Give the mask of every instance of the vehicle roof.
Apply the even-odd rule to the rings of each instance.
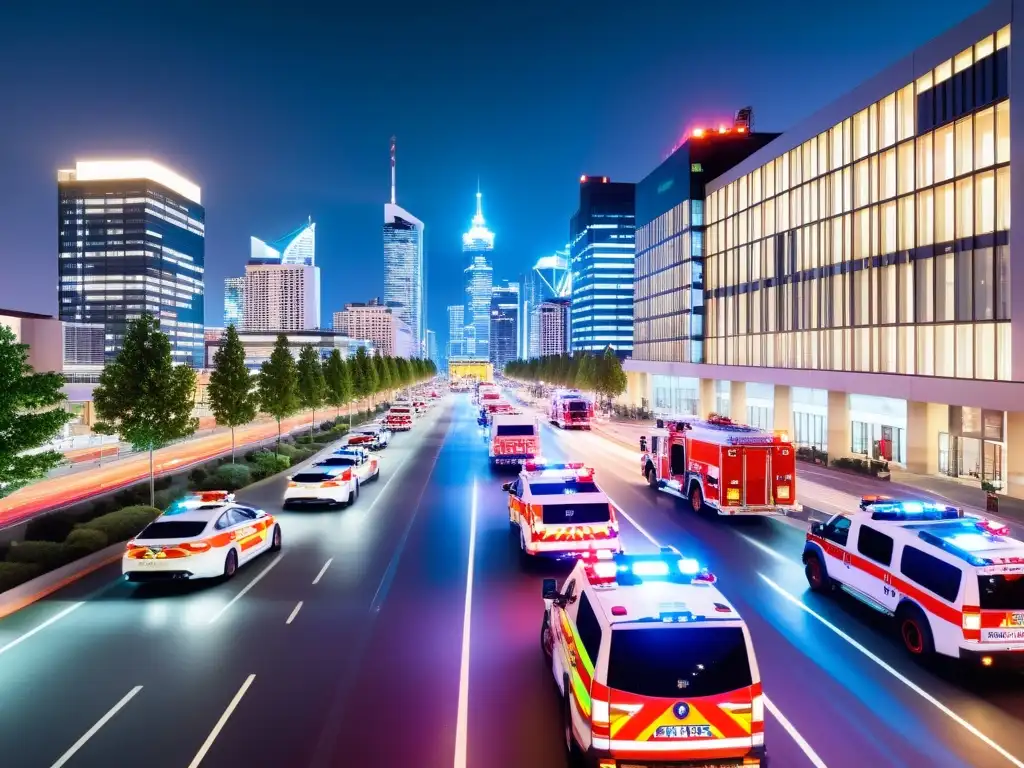
[[[492,419],[495,424],[501,423],[516,424],[533,424],[537,423],[538,419],[536,415],[521,413],[492,413]]]
[[[209,522],[218,518],[227,510],[236,506],[245,506],[232,503],[220,504],[215,502],[197,507],[185,508],[180,511],[169,510],[161,514],[154,522],[180,521],[191,522]]]
[[[665,581],[647,581],[638,585],[602,584],[587,584],[588,596],[600,606],[607,622],[614,625],[634,623],[645,621],[661,624],[660,616],[663,611],[688,611],[694,615],[693,623],[704,621],[742,621],[740,614],[715,586],[709,582],[677,583]],[[618,606],[626,608],[626,616],[613,615],[612,608]],[[717,610],[716,605],[728,608],[728,612]]]

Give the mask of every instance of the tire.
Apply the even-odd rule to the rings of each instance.
[[[655,490],[658,490],[658,485],[657,476],[654,468],[651,464],[647,466],[645,476],[646,476],[649,487]]]
[[[908,654],[915,658],[926,660],[934,654],[934,641],[927,619],[923,613],[917,606],[905,603],[896,610],[896,617],[897,627],[901,641]]]
[[[350,493],[348,501],[347,506],[351,506],[355,504],[358,499],[359,493],[359,482],[355,481],[353,489]]]
[[[703,493],[699,484],[695,483],[694,484],[689,496],[692,510],[698,514],[702,513],[705,509]]]
[[[806,558],[805,567],[805,573],[810,589],[815,592],[822,593],[827,593],[833,591],[833,585],[825,566],[818,555],[812,553]]]
[[[540,643],[542,652],[547,668],[551,668],[553,657],[553,637],[551,632],[549,612],[545,610],[543,616],[540,634]]]
[[[271,542],[270,551],[277,552],[281,550],[282,544],[282,537],[280,527],[276,524],[273,530]]]
[[[231,579],[237,571],[238,567],[238,559],[236,551],[232,548],[226,557],[223,575],[225,579]]]

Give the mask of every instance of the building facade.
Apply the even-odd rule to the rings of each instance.
[[[373,343],[366,339],[353,339],[335,331],[321,330],[291,331],[285,334],[288,341],[289,350],[297,360],[302,347],[311,344],[322,359],[326,360],[334,349],[338,349],[343,357],[347,359],[355,354],[358,348],[364,347],[370,355],[376,353]],[[245,350],[245,359],[247,367],[253,371],[258,370],[262,363],[269,359],[280,334],[245,331],[241,331],[239,337]],[[209,339],[205,341],[205,356],[207,368],[213,368],[214,357],[223,343],[222,339]]]
[[[244,328],[245,294],[245,277],[240,277],[225,278],[224,303],[224,327],[234,325],[238,331]]]
[[[424,344],[425,315],[424,226],[423,222],[398,205],[396,198],[396,138],[391,138],[391,191],[390,202],[385,204],[383,232],[384,266],[384,303],[394,308],[397,315],[411,330],[418,356]]]
[[[536,354],[532,354],[531,357],[538,357],[563,354],[569,352],[570,312],[571,305],[569,299],[553,299],[539,304],[535,310],[536,316],[537,338]]]
[[[333,330],[346,337],[370,340],[380,354],[388,356],[410,358],[417,352],[412,331],[398,313],[399,308],[383,305],[379,299],[373,299],[366,303],[347,303],[343,311],[335,312],[333,318]]]
[[[632,350],[635,207],[635,184],[614,182],[603,176],[581,176],[579,206],[570,221],[569,253],[571,276],[571,351],[601,352],[610,345],[620,356],[628,356]]]
[[[520,295],[518,316],[519,326],[517,348],[517,355],[521,360],[536,356],[536,349],[539,342],[539,330],[534,321],[536,310],[540,303],[555,298],[568,297],[570,293],[570,274],[568,268],[568,248],[547,256],[541,257],[530,271],[520,277]]]
[[[170,337],[174,362],[200,367],[203,361],[205,218],[199,187],[173,171],[149,160],[79,161],[74,169],[58,171],[58,253],[59,317],[62,321],[103,325],[105,356],[111,360],[122,347],[127,323],[147,312],[160,320],[160,329]]]
[[[519,316],[519,301],[520,285],[515,282],[503,281],[503,285],[492,286],[490,336],[490,360],[494,365],[496,371],[502,371],[507,363],[517,359],[517,347]]]
[[[467,325],[472,325],[474,333],[466,336],[465,352],[467,356],[486,360],[490,359],[491,294],[493,283],[493,273],[491,257],[494,247],[494,235],[487,227],[482,211],[482,195],[479,190],[476,194],[476,212],[473,218],[471,227],[463,236],[463,252],[469,263],[465,270],[465,281],[467,300]]]
[[[320,328],[320,270],[315,264],[315,224],[310,220],[299,228],[271,244],[251,236],[251,252],[242,289],[245,298],[242,317],[244,328],[254,332],[310,330]]]
[[[425,346],[427,358],[434,363],[439,372],[443,369],[443,361],[440,355],[435,331],[428,329],[425,332]]]
[[[465,305],[448,305],[448,334],[447,357],[452,358],[460,358],[465,356]]]
[[[866,455],[891,461],[921,475],[941,474],[991,485],[1024,498],[1024,331],[1014,328],[1024,317],[1024,272],[1008,267],[1016,231],[1009,226],[1015,207],[1009,166],[1018,149],[1024,152],[1024,114],[1014,118],[1011,82],[1024,82],[1024,58],[1015,64],[1009,53],[1012,28],[1024,14],[1020,0],[996,1],[757,151],[706,185],[704,291],[706,315],[704,353],[628,363],[631,398],[651,398],[655,410],[672,408],[677,396],[790,431],[798,443],[827,450],[830,458]]]

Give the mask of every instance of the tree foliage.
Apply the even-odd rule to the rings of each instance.
[[[505,367],[504,374],[510,378],[532,382],[544,382],[555,386],[570,387],[595,391],[605,398],[615,398],[626,390],[626,376],[619,359],[609,346],[600,357],[588,352],[572,355],[555,355],[525,360],[510,361]]]
[[[315,410],[324,403],[327,389],[323,368],[318,352],[311,344],[301,346],[297,367],[298,386],[297,392],[300,405],[304,408]]]
[[[62,455],[56,451],[44,451],[25,455],[24,451],[38,448],[53,439],[72,415],[57,406],[65,400],[61,388],[64,383],[63,375],[52,373],[36,373],[28,363],[28,346],[18,343],[12,330],[5,326],[0,326],[0,498],[37,479],[41,478],[61,461]]]
[[[269,359],[262,363],[258,379],[259,400],[262,411],[276,418],[278,422],[296,412],[300,406],[298,390],[298,369],[289,347],[287,337],[283,333],[278,337]]]
[[[610,400],[614,399],[623,393],[627,387],[627,377],[619,358],[609,346],[605,350],[602,356],[597,359],[596,378],[594,387],[598,394]]]
[[[353,397],[353,382],[347,361],[342,357],[339,349],[335,348],[323,365],[326,389],[325,402],[329,405],[339,409],[349,403]]]
[[[234,326],[230,325],[226,330],[224,341],[213,360],[214,367],[211,373],[207,391],[210,407],[218,424],[234,428],[248,423],[255,419],[259,409],[259,400],[254,380],[245,362],[245,349]]]

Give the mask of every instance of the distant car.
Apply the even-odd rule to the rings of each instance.
[[[333,454],[317,462],[312,467],[334,467],[351,468],[355,477],[361,484],[378,479],[380,471],[380,458],[360,448],[349,447],[338,450]]]
[[[359,493],[359,483],[350,465],[336,466],[314,465],[290,477],[282,503],[284,509],[308,506],[346,506],[355,502]]]
[[[130,541],[122,558],[122,573],[127,581],[144,582],[163,580],[186,580],[233,576],[237,569],[263,552],[280,550],[282,543],[281,529],[275,517],[261,510],[229,502],[210,502],[191,507],[172,507],[151,523]]]
[[[356,441],[355,444],[359,445],[368,446],[370,450],[379,450],[387,447],[390,441],[391,433],[387,428],[382,425],[367,425],[353,430],[350,434],[351,437],[361,436],[371,438],[367,440]],[[349,444],[354,444],[350,439]]]

